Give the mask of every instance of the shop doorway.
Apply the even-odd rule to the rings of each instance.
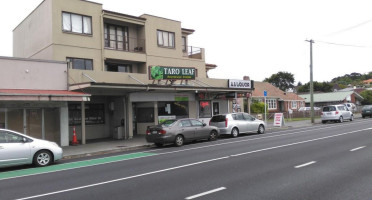
[[[217,115],[220,114],[219,103],[220,102],[213,102],[213,115]]]

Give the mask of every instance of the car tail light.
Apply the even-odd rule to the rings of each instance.
[[[147,136],[148,135],[150,134],[150,130],[148,128],[146,131]]]
[[[225,127],[228,127],[228,118],[225,118]]]
[[[337,111],[334,113],[337,115],[340,113]]]
[[[323,111],[322,113],[321,111],[321,116],[324,115]]]
[[[164,130],[160,130],[159,133],[162,134],[166,134],[166,131]]]

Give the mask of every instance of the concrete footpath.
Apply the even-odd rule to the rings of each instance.
[[[133,150],[144,149],[154,146],[152,143],[147,143],[144,135],[140,135],[142,136],[137,136],[131,139],[125,140],[104,140],[96,142],[89,143],[84,145],[71,146],[63,147],[64,156],[63,159],[77,158],[102,154],[120,152]],[[281,127],[274,127],[272,122],[269,121],[265,131],[269,131],[275,129],[284,129],[292,127],[300,127],[311,126],[313,125],[310,120],[296,121],[289,121],[285,120],[285,125]],[[319,124],[321,123],[320,119],[315,119],[315,124]],[[362,117],[360,115],[356,114],[355,117],[356,118]]]

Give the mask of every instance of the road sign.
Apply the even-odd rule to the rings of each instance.
[[[264,95],[266,98],[267,94],[267,91],[265,89],[264,91]]]

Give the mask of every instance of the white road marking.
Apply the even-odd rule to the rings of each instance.
[[[243,153],[212,159],[207,160],[188,164],[183,165],[165,169],[150,172],[122,178],[112,180],[83,186],[52,192],[33,196],[21,198],[17,200],[21,200],[32,199],[47,196],[72,191],[88,188],[102,185],[126,180],[145,176],[160,173],[169,171],[177,169],[184,168],[188,167],[202,164],[221,160],[230,158],[231,157],[235,157],[254,153],[276,149],[284,147],[293,146],[299,144],[307,143],[315,141],[322,140],[335,137],[346,135],[359,132],[368,130],[372,130],[372,128],[366,128],[368,129],[363,129],[335,135],[320,138],[294,143],[279,146],[262,149]]]
[[[358,147],[350,150],[351,152],[359,150],[365,148],[367,146],[360,146],[362,147]]]
[[[300,168],[308,166],[316,163],[316,161],[313,161],[300,165],[293,167],[295,168]]]
[[[225,187],[221,187],[213,190],[208,191],[195,195],[185,198],[187,200],[195,199],[196,198],[207,195],[213,193],[223,190],[227,189]]]

